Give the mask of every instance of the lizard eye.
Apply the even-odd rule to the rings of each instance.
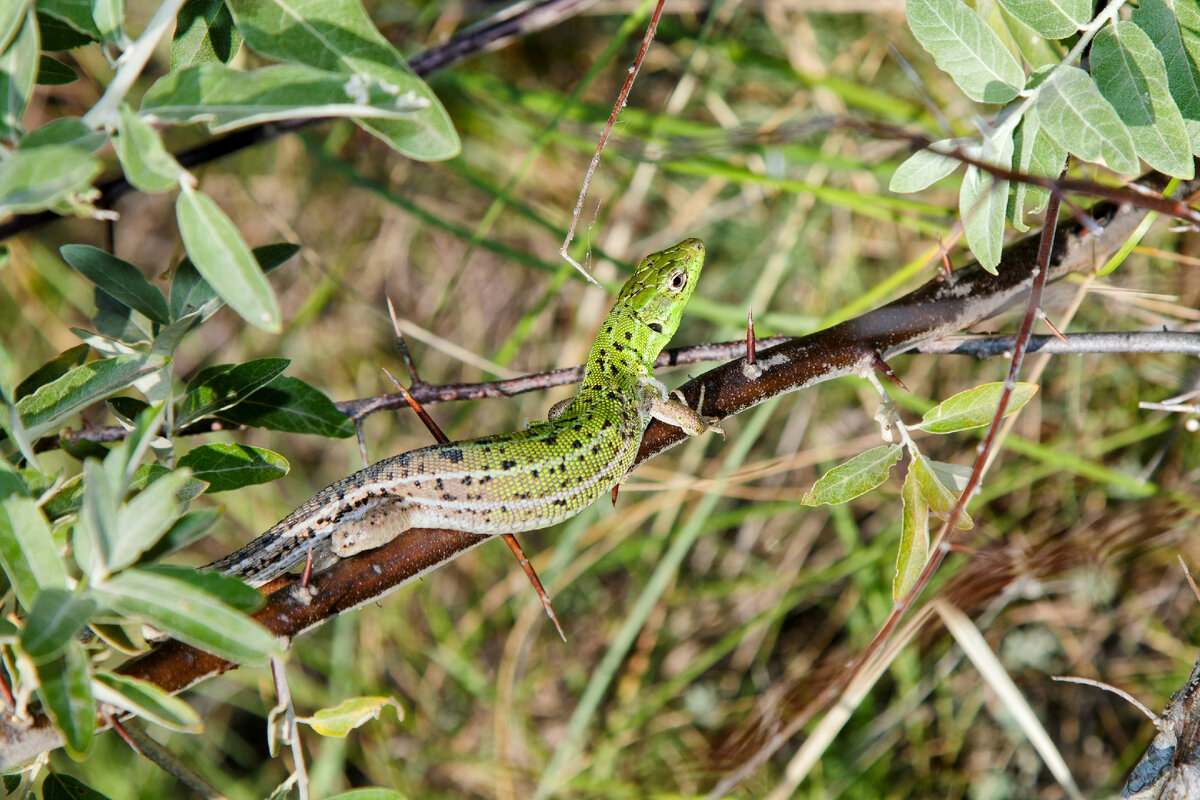
[[[662,333],[663,328],[661,324],[656,322],[648,323],[648,327],[653,331],[657,333]]]
[[[676,271],[671,277],[669,285],[672,291],[680,291],[687,284],[687,274],[682,271]]]

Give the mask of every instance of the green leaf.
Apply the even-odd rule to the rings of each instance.
[[[120,490],[99,461],[89,457],[83,464],[84,487],[80,517],[74,529],[73,539],[75,560],[89,577],[94,581],[102,580],[108,573],[108,556],[112,551],[119,533],[117,525],[117,512]]]
[[[197,447],[179,459],[179,465],[189,467],[197,478],[209,482],[209,493],[238,489],[244,486],[264,483],[286,476],[290,466],[284,457],[267,449],[242,445],[216,443]]]
[[[333,707],[321,709],[307,717],[297,717],[297,721],[307,724],[322,736],[343,738],[351,731],[373,719],[378,719],[384,708],[393,707],[399,720],[404,720],[403,708],[393,698],[384,696],[362,696],[348,699]]]
[[[110,800],[107,796],[93,789],[72,776],[59,773],[52,772],[46,776],[42,786],[42,800]]]
[[[153,321],[162,324],[169,322],[169,313],[165,296],[159,289],[150,283],[136,267],[97,248],[86,245],[71,244],[60,247],[60,252],[66,262],[117,301],[137,311]]]
[[[8,48],[0,53],[0,138],[19,138],[23,132],[21,121],[27,104],[32,94],[39,63],[40,35],[34,11],[31,7],[26,11],[23,24]]]
[[[20,30],[26,19],[28,10],[32,6],[33,0],[12,0],[0,7],[0,53],[9,47],[12,41]]]
[[[143,98],[141,112],[164,121],[179,124],[205,123],[212,132],[219,133],[262,122],[319,117],[349,117],[399,121],[418,117],[428,111],[427,101],[414,95],[395,93],[377,83],[368,84],[352,75],[299,65],[276,65],[248,71],[235,70],[219,63],[207,63],[170,73],[157,81]]]
[[[922,422],[914,428],[936,434],[943,434],[981,427],[990,423],[996,412],[1004,384],[1000,381],[981,385],[952,396],[925,414]],[[1028,402],[1038,390],[1037,385],[1018,381],[1014,387],[1006,412],[1006,417],[1016,412]]]
[[[161,367],[163,359],[138,354],[121,356],[90,362],[74,368],[61,377],[40,387],[32,394],[19,401],[16,405],[22,423],[28,431],[31,438],[36,438],[53,429],[83,408],[131,385],[140,377]]]
[[[39,61],[35,84],[42,85],[65,85],[78,80],[79,76],[73,69],[55,58],[42,54]]]
[[[95,674],[92,687],[96,700],[111,705],[171,730],[189,733],[200,733],[204,727],[200,716],[184,701],[171,695],[151,682],[106,671]]]
[[[86,654],[78,641],[72,640],[60,656],[37,665],[36,669],[40,685],[37,692],[56,728],[63,734],[68,754],[79,761],[86,754],[93,740],[96,717],[96,705],[91,690],[90,668]]]
[[[428,107],[409,118],[398,120],[359,120],[360,125],[400,152],[418,160],[437,160],[451,158],[459,153],[460,143],[448,116],[432,91],[414,75],[400,54],[378,31],[358,0],[325,0],[318,4],[295,0],[226,0],[249,47],[270,58],[354,76],[367,76],[372,87],[378,85],[399,97],[414,96],[428,103]]]
[[[41,663],[53,658],[57,658],[76,637],[96,611],[97,605],[95,600],[87,596],[77,597],[63,589],[46,589],[38,594],[21,635],[21,648],[36,663]]]
[[[85,344],[80,344],[65,351],[39,367],[16,386],[13,393],[14,400],[19,400],[31,394],[40,387],[57,379],[65,374],[71,369],[85,362],[91,349]]]
[[[121,420],[127,423],[132,423],[144,411],[148,408],[149,404],[138,398],[121,396],[106,398],[105,403]]]
[[[39,590],[66,589],[68,584],[67,575],[44,514],[31,497],[19,476],[0,465],[0,562],[22,606],[27,610],[32,608]]]
[[[68,199],[74,194],[87,190],[103,167],[87,150],[72,146],[46,146],[25,150],[19,150],[0,163],[0,220],[9,214],[38,211],[53,207]]]
[[[53,52],[69,50],[94,42],[96,37],[81,32],[56,17],[46,14],[39,7],[37,16],[41,38],[41,44],[43,51]]]
[[[26,135],[20,142],[19,150],[27,150],[52,145],[70,145],[78,149],[93,153],[108,142],[108,137],[105,133],[92,130],[78,117],[62,117],[49,122]]]
[[[237,663],[258,664],[283,654],[277,638],[256,622],[218,599],[184,581],[145,570],[135,568],[127,570],[95,587],[115,610],[141,620],[188,644]]]
[[[98,30],[105,41],[121,44],[125,38],[123,27],[125,12],[125,0],[91,0],[92,6],[92,16]]]
[[[51,772],[44,780],[42,786],[42,800],[110,800],[107,796],[93,789],[72,776],[59,773]]]
[[[368,787],[351,790],[329,797],[328,800],[407,800],[407,796],[393,789],[373,787]]]
[[[1062,171],[1068,153],[1043,130],[1035,107],[1029,107],[1023,117],[1014,135],[1014,168],[1021,172],[1053,178],[1057,178]],[[1028,229],[1023,218],[1025,212],[1038,213],[1043,209],[1050,195],[1047,189],[1018,181],[1014,186],[1012,194],[1010,217],[1018,230],[1024,231]],[[1025,209],[1027,201],[1030,207]]]
[[[1041,36],[1048,39],[1060,39],[1073,35],[1091,20],[1092,6],[1090,0],[1000,0],[1001,5],[1016,18]]]
[[[130,346],[134,349],[144,351],[144,348],[139,346],[151,340],[149,336],[134,320],[132,310],[129,306],[113,297],[102,289],[97,287],[94,292],[94,301],[97,310],[93,318],[93,323],[99,335],[115,342]],[[100,350],[99,345],[89,339],[84,339]]]
[[[185,258],[175,270],[170,293],[170,310],[173,319],[179,319],[195,311],[199,311],[201,323],[209,317],[224,304],[196,269],[190,259]],[[253,248],[252,253],[263,273],[268,274],[301,250],[299,245],[288,243],[276,243]]]
[[[1194,176],[1194,166],[1189,139],[1182,116],[1170,94],[1165,63],[1146,33],[1131,21],[1122,21],[1102,29],[1093,40],[1090,58],[1091,73],[1101,92],[1112,105],[1129,130],[1138,155],[1153,168],[1175,177],[1190,179]]]
[[[168,577],[188,584],[214,597],[233,608],[244,613],[251,613],[265,606],[266,597],[257,589],[250,586],[239,578],[225,575],[212,571],[198,571],[189,567],[173,565],[156,565],[143,568],[145,572]]]
[[[1002,254],[1004,226],[1007,207],[1009,182],[1005,180],[998,181],[991,175],[974,166],[968,166],[960,190],[959,204],[967,243],[983,268],[994,275]],[[998,144],[987,137],[981,158],[984,162],[1007,167],[1012,161],[1013,143],[1011,137],[1006,136]]]
[[[176,213],[182,238],[189,256],[201,275],[236,312],[251,324],[270,332],[278,332],[281,326],[279,309],[271,289],[251,252],[235,226],[211,198],[184,184],[176,203]]]
[[[1171,94],[1184,119],[1193,154],[1200,155],[1200,53],[1196,52],[1200,45],[1200,26],[1194,18],[1195,12],[1188,9],[1187,4],[1178,4],[1179,18],[1163,0],[1143,0],[1131,15],[1132,22],[1145,32],[1164,59]],[[1190,36],[1185,40],[1181,23],[1190,23]]]
[[[1019,64],[997,36],[977,13],[958,0],[906,0],[906,13],[910,29],[918,41],[934,58],[938,66],[949,75],[968,97],[979,102],[1004,103],[1015,98],[1025,82],[1025,75]]]
[[[231,15],[221,0],[188,0],[179,13],[171,48],[171,73],[190,66],[214,62],[228,64],[237,53],[243,38],[234,25]]]
[[[278,358],[264,358],[236,365],[223,365],[217,369],[208,369],[189,382],[177,413],[176,430],[180,429],[197,420],[233,406],[246,399],[281,375],[290,363],[290,359]]]
[[[951,149],[964,146],[966,139],[945,139],[934,142],[927,148],[914,153],[899,166],[890,181],[889,190],[898,193],[909,193],[923,190],[951,174],[962,163],[957,159],[934,151]]]
[[[284,432],[316,435],[326,437],[347,438],[354,434],[354,424],[322,393],[300,379],[281,376],[246,400],[229,409],[222,411],[217,415],[220,419],[237,424]]]
[[[1139,168],[1132,137],[1111,105],[1103,96],[1090,76],[1079,68],[1062,65],[1041,85],[1035,106],[1044,130],[1059,144],[1082,160],[1105,165],[1122,174],[1135,174]]]
[[[93,40],[100,39],[100,33],[93,18],[91,0],[38,0],[38,11],[51,16],[65,23],[75,30],[86,35]]]
[[[923,455],[916,455],[910,465],[910,474],[916,481],[922,496],[932,512],[945,519],[958,502],[958,497],[942,483],[929,461]],[[956,525],[957,529],[966,530],[974,526],[964,509]]]
[[[155,544],[182,515],[184,508],[176,495],[191,482],[191,474],[185,467],[157,479],[119,509],[117,515],[117,536],[107,557],[109,569],[115,571],[135,563],[144,552]]]
[[[176,187],[184,171],[181,165],[166,150],[159,134],[144,120],[124,104],[121,109],[120,120],[113,143],[126,177],[139,190],[149,193],[165,192]]]
[[[158,464],[144,464],[137,467],[130,482],[130,491],[139,491],[151,485],[166,476],[171,475],[175,471]],[[186,503],[203,493],[207,486],[205,482],[192,476],[184,484],[181,488],[177,488],[175,495],[176,501],[182,504]]]
[[[139,563],[147,564],[157,562],[166,556],[181,549],[202,538],[221,517],[222,508],[202,509],[186,513],[178,519],[156,544],[143,553]]]
[[[928,557],[930,545],[928,513],[928,507],[911,469],[902,486],[902,535],[897,557],[896,573],[893,582],[893,600],[899,602],[912,588],[918,579]]]
[[[844,503],[870,491],[883,483],[887,478],[891,468],[902,455],[902,447],[896,443],[873,448],[830,470],[818,480],[801,501],[804,505],[837,504]]]

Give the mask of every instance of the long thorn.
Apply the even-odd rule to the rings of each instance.
[[[756,363],[756,337],[755,333],[752,306],[748,306],[746,344],[746,359],[748,364],[753,365]]]
[[[413,386],[423,385],[408,347],[406,338],[400,329],[399,323],[392,300],[388,296],[387,305],[395,336],[395,343]]]
[[[542,603],[546,613],[555,626],[563,642],[567,641],[564,631],[553,609],[551,601],[532,565],[515,536],[511,534],[503,534],[502,538],[509,548],[517,558],[519,564],[529,580]]]
[[[874,367],[889,380],[906,391],[909,391],[907,387],[877,352],[874,357]]]

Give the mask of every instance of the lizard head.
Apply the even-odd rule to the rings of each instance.
[[[645,327],[648,341],[647,354],[652,361],[673,336],[679,324],[683,311],[693,292],[704,262],[705,246],[700,239],[690,238],[664,250],[652,254],[643,259],[618,296],[615,308],[625,307],[639,324]]]

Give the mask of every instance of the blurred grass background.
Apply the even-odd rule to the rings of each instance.
[[[586,717],[575,717],[579,748],[563,750],[561,798],[693,797],[748,758],[867,643],[888,612],[899,527],[899,480],[845,507],[806,509],[798,501],[821,471],[879,442],[874,389],[848,378],[779,399],[727,423],[728,441],[706,436],[649,462],[623,488],[615,511],[605,502],[560,527],[523,536],[570,638],[562,645],[506,549],[495,542],[298,642],[291,661],[292,694],[301,713],[361,694],[395,695],[407,713],[364,726],[345,740],[305,737],[315,797],[369,783],[393,787],[414,798],[530,798],[548,765],[572,740],[571,717],[672,542],[699,534],[633,642]],[[248,329],[226,309],[184,347],[177,366],[182,379],[205,365],[284,355],[293,373],[340,400],[386,392],[380,366],[398,366],[383,298],[425,333],[410,340],[423,379],[432,382],[473,380],[579,363],[610,300],[555,257],[587,162],[640,38],[647,6],[607,1],[549,30],[443,70],[430,79],[463,137],[463,155],[440,165],[405,161],[347,123],[323,123],[196,171],[253,246],[283,239],[304,245],[302,255],[271,277],[286,317],[280,337]],[[927,280],[936,268],[936,235],[955,242],[957,176],[918,196],[894,197],[885,187],[904,150],[844,133],[797,141],[790,126],[816,113],[878,118],[947,136],[921,96],[926,91],[954,131],[967,131],[978,108],[964,99],[907,34],[902,3],[726,2],[670,5],[591,190],[579,239],[596,247],[595,273],[613,287],[641,255],[692,235],[708,242],[708,265],[676,344],[739,338],[752,304],[760,334],[801,334],[860,312]],[[1200,620],[1177,557],[1195,570],[1198,438],[1171,419],[1135,407],[1196,384],[1194,359],[1138,355],[1029,360],[1041,383],[974,504],[974,551],[950,558],[928,594],[951,598],[978,623],[1090,797],[1115,792],[1153,734],[1148,721],[1123,701],[1091,687],[1051,683],[1050,674],[1079,674],[1117,684],[1158,710],[1192,669]],[[1061,797],[1061,790],[980,676],[935,620],[910,641],[794,793],[793,797]],[[26,355],[28,370],[71,345],[91,305],[90,288],[61,263],[56,248],[67,242],[106,243],[102,223],[63,220],[21,238],[0,278],[0,317],[9,349]],[[1200,316],[1199,239],[1157,227],[1114,277],[1058,290],[1051,318],[1088,288],[1069,330],[1194,329]],[[274,696],[267,670],[238,670],[189,693],[208,723],[203,736],[170,736],[168,746],[235,799],[263,797],[287,775],[287,759],[267,756],[264,722]],[[286,480],[212,498],[226,506],[225,522],[190,556],[197,565],[244,544],[324,485],[362,466],[353,443],[251,431],[214,436],[274,448],[293,464]],[[181,257],[169,198],[134,195],[119,202],[113,249],[155,277]],[[110,733],[84,766],[56,754],[53,764],[114,797],[160,798],[179,790]],[[498,5],[367,2],[380,29],[412,54]],[[894,395],[910,411],[1004,374],[1006,363],[920,355],[893,363],[913,395]],[[519,428],[569,391],[431,408],[453,439]],[[73,52],[89,80],[40,90],[26,127],[91,106],[109,69],[97,52]],[[429,443],[413,416],[378,414],[365,425],[372,460]],[[789,796],[785,769],[802,736],[756,770],[736,797]],[[932,457],[969,465],[978,439],[964,435],[919,441]],[[475,354],[467,364],[437,342],[446,341]],[[904,76],[899,56],[914,65],[921,87]],[[950,254],[956,265],[969,259],[960,243]],[[1013,331],[1011,318],[985,327]]]

